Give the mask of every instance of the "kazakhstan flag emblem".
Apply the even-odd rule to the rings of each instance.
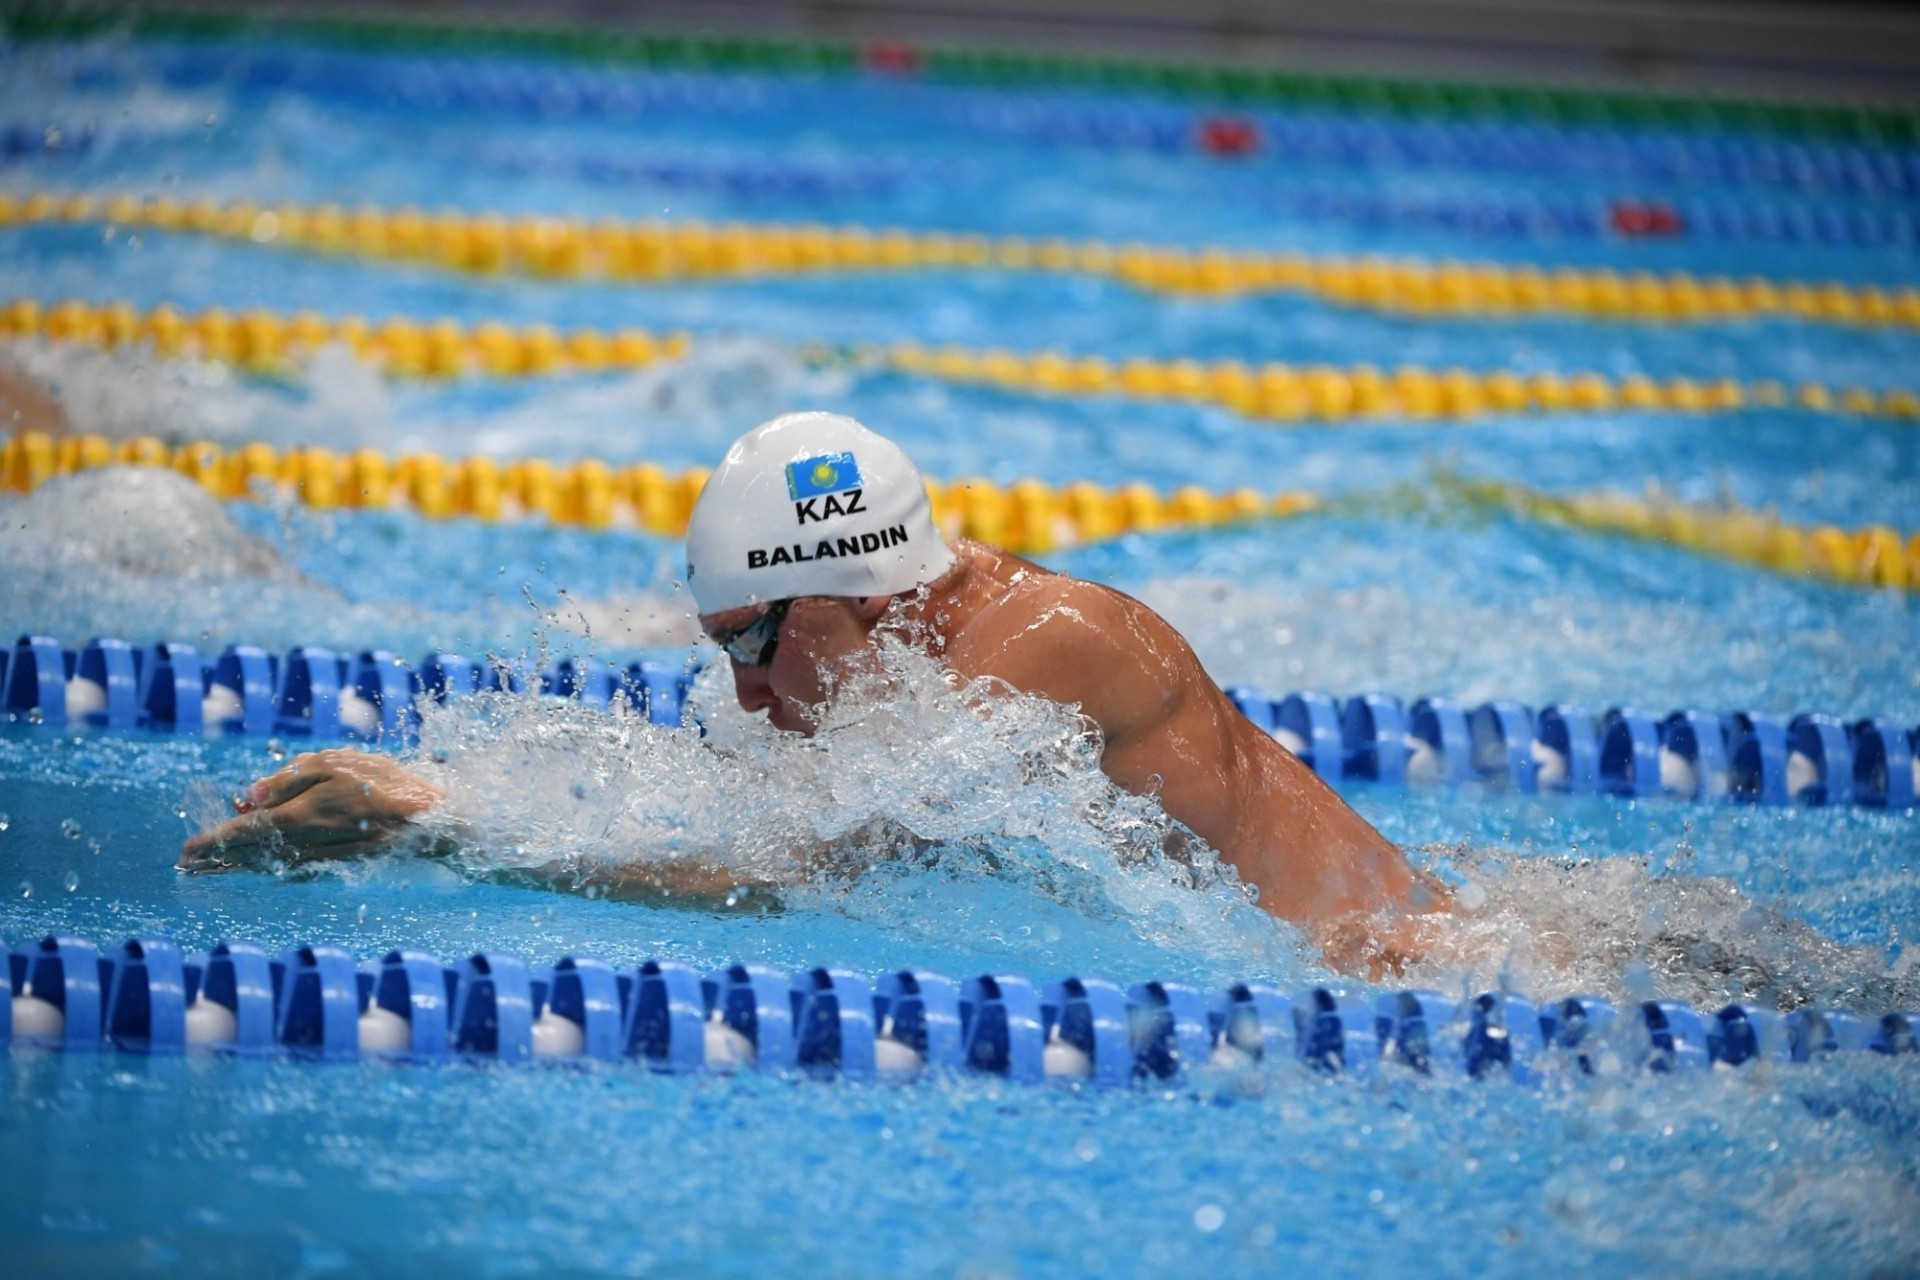
[[[850,451],[804,458],[788,463],[785,472],[791,500],[797,502],[862,486],[862,480],[856,459]]]

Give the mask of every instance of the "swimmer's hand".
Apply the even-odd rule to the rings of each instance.
[[[405,830],[411,818],[438,803],[442,793],[388,756],[349,749],[333,749],[297,756],[287,768],[255,782],[233,804],[238,816],[186,840],[176,867],[187,872],[212,872],[278,857],[288,860],[349,858],[381,850]]]

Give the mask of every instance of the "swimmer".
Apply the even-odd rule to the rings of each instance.
[[[39,433],[58,437],[68,433],[70,423],[51,387],[45,386],[10,360],[0,357],[0,429],[12,434]]]
[[[697,501],[688,532],[688,580],[706,634],[728,656],[739,704],[784,731],[811,735],[835,678],[871,658],[874,636],[891,633],[924,650],[960,681],[983,678],[1078,709],[1103,735],[1102,768],[1118,787],[1149,796],[1235,868],[1267,910],[1301,927],[1338,969],[1377,977],[1417,954],[1420,918],[1448,910],[1448,896],[1293,755],[1236,709],[1171,624],[1118,590],[1055,573],[982,542],[945,542],[934,525],[922,477],[898,446],[844,416],[804,411],[773,419],[736,440]],[[388,756],[334,749],[300,757],[292,767],[253,783],[232,821],[187,840],[179,865],[192,871],[236,852],[334,858],[372,852],[394,840],[441,795]],[[724,871],[687,868],[650,872],[674,892],[723,891],[732,886]]]

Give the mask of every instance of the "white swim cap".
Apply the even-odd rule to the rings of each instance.
[[[934,526],[924,480],[900,447],[844,415],[811,411],[786,414],[739,437],[709,479],[691,515],[687,541],[689,585],[702,615],[795,596],[863,597],[904,592],[935,579],[953,563],[954,555]]]

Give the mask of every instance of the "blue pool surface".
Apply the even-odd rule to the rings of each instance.
[[[1854,1053],[1799,1067],[1658,1078],[1615,1064],[1532,1088],[1413,1075],[1329,1079],[1289,1064],[1114,1092],[1019,1086],[976,1075],[896,1086],[773,1077],[655,1077],[636,1066],[512,1070],[17,1051],[0,1063],[0,1254],[18,1274],[1079,1276],[1297,1273],[1895,1275],[1920,1271],[1920,1081],[1913,1060]],[[801,344],[916,341],[1126,355],[1768,378],[1888,387],[1920,384],[1920,334],[1769,321],[1668,328],[1559,319],[1414,321],[1287,296],[1175,301],[1089,278],[978,271],[638,285],[467,277],[97,225],[0,228],[0,295],[689,330],[692,355],[630,376],[394,383],[336,353],[283,382],[28,343],[0,355],[57,386],[75,426],[113,435],[709,465],[740,430],[796,406],[849,412],[899,440],[931,476],[1314,490],[1351,499],[1323,515],[1080,547],[1046,563],[1135,593],[1175,622],[1222,684],[1549,702],[1920,717],[1917,596],[1836,586],[1462,506],[1439,477],[1500,478],[1555,492],[1659,485],[1692,501],[1730,497],[1801,522],[1920,524],[1920,435],[1911,424],[1767,408],[1703,418],[1637,412],[1277,429],[1202,406],[1028,396],[807,360]],[[525,956],[897,969],[1307,986],[1335,979],[1317,952],[1222,883],[1189,889],[1165,866],[1114,859],[1125,832],[1063,718],[1032,707],[998,727],[952,720],[929,671],[906,665],[912,715],[855,727],[822,752],[757,736],[714,673],[695,692],[723,758],[663,729],[614,736],[590,711],[528,702],[431,718],[416,759],[483,820],[462,855],[184,877],[171,868],[181,838],[307,743],[0,727],[0,939],[166,933],[184,945],[341,943],[363,961],[408,944],[452,962],[484,948]],[[0,162],[0,189],[835,223],[1912,283],[1912,245],[1547,242],[1303,217],[1285,193],[1334,187],[1380,198],[1698,197],[1699,182],[1262,157],[1249,165],[1146,146],[1087,145],[1020,123],[1034,112],[1117,110],[1125,98],[844,80],[607,73],[631,111],[569,114],[551,94],[478,105],[401,92],[433,61],[277,44],[99,42],[0,47],[0,128],[88,130],[88,147]],[[1478,906],[1455,949],[1405,978],[1456,997],[1506,984],[1534,995],[1920,1008],[1920,817],[1905,811],[1716,805],[1349,785],[1348,800]],[[644,534],[234,503],[112,472],[0,498],[0,633],[226,643],[687,661],[695,650],[678,543]],[[512,870],[546,858],[757,857],[801,841],[854,842],[872,818],[922,824],[933,851],[726,908],[614,901],[516,883]],[[560,84],[560,67],[498,58],[460,72]],[[1825,203],[1911,209],[1901,194],[1827,193]]]

